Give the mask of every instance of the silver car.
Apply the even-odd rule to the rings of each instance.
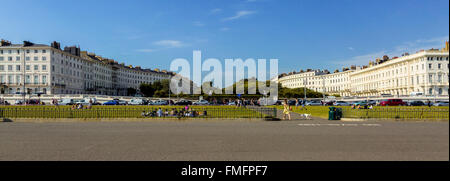
[[[447,101],[439,101],[435,103],[434,102],[433,106],[449,106],[449,102]]]
[[[336,101],[338,102],[334,102],[334,106],[349,106],[351,105],[347,102],[343,101]]]

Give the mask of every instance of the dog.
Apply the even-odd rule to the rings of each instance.
[[[301,114],[302,118],[305,119],[310,120],[311,118],[311,114]]]

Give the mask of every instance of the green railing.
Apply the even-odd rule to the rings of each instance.
[[[412,120],[416,119],[445,120],[449,120],[449,107],[440,108],[432,107],[433,108],[423,107],[419,108],[399,107],[377,107],[373,109],[353,109],[346,107],[343,108],[343,118],[349,118],[368,119],[372,118],[383,119],[399,119]]]
[[[89,109],[72,109],[68,107],[40,106],[34,107],[0,107],[0,118],[4,117],[5,118],[272,118],[276,117],[276,110],[273,108],[260,107],[244,108],[232,108],[228,107],[220,108],[216,107],[210,108],[206,106],[196,108],[192,108],[186,111],[183,107],[166,107],[162,109],[162,115],[158,114],[158,108],[145,106],[139,107],[104,107]]]

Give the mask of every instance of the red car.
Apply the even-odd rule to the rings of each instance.
[[[382,100],[380,103],[381,106],[406,106],[406,105],[405,101],[404,103],[402,99],[388,99],[386,100]]]

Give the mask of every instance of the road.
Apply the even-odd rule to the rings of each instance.
[[[359,122],[342,122],[319,120],[297,121],[255,121],[233,120],[192,121],[186,121],[116,122],[104,122],[36,123],[4,122],[0,123],[0,160],[152,160],[185,161],[222,160],[226,161],[243,160],[293,160],[297,161],[324,160],[449,160],[449,122],[399,122],[381,121]]]

